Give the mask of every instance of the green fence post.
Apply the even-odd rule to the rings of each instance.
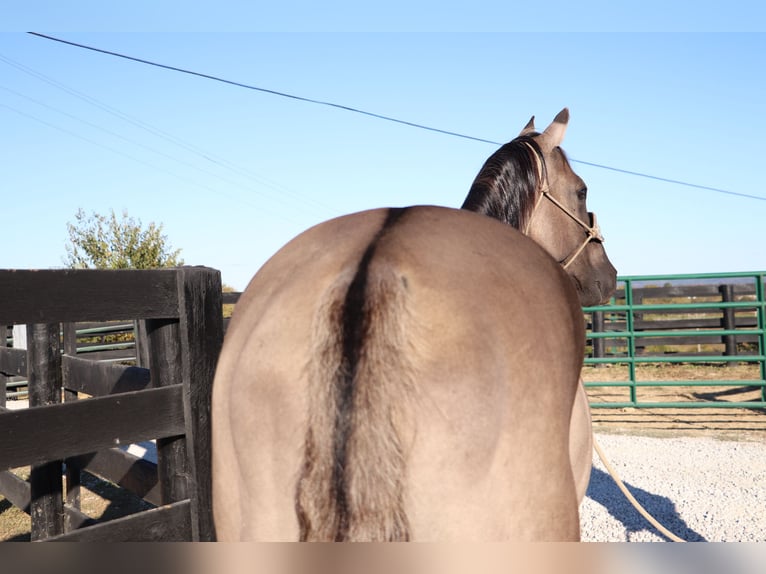
[[[631,279],[625,279],[625,296],[627,309],[626,318],[626,325],[629,361],[628,366],[630,385],[630,401],[634,406],[637,402],[637,397],[635,355],[635,341],[633,300],[632,283]]]
[[[766,298],[764,295],[764,283],[766,280],[766,273],[761,273],[755,276],[756,282],[755,288],[756,292],[758,323],[760,331],[758,336],[759,342],[758,352],[762,356],[766,355]],[[760,372],[762,381],[766,381],[766,359],[760,360]],[[766,402],[766,386],[761,386],[761,397],[762,401]]]

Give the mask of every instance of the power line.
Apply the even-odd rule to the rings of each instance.
[[[94,98],[0,54],[1,61],[56,88],[132,125],[198,156],[217,167],[231,171],[239,175],[253,180],[262,186],[270,188],[301,202],[311,209],[319,208],[333,215],[338,215],[337,210],[311,198],[303,196],[282,185],[215,155],[145,122],[127,114]],[[275,196],[236,182],[143,144],[132,140],[101,126],[80,118],[11,89],[0,86],[4,90],[26,99],[118,138],[197,170],[214,176],[262,196],[286,203],[282,196]]]
[[[276,216],[290,223],[295,223],[295,221],[281,212],[272,210],[265,206],[247,201],[240,197],[233,196],[226,192],[215,188],[185,176],[180,175],[164,167],[161,167],[105,144],[99,142],[23,111],[8,105],[4,103],[0,103],[0,107],[9,110],[18,115],[39,123],[45,126],[86,142],[133,161],[176,178],[188,184],[205,190],[209,192],[223,196],[236,201],[240,201],[248,204],[253,207],[270,211]]]
[[[497,142],[468,135],[432,127],[344,105],[331,102],[314,99],[256,86],[178,67],[167,65],[107,50],[69,41],[35,32],[29,32],[29,34],[71,46],[125,59],[136,62],[168,70],[186,74],[260,92],[309,103],[326,106],[404,125],[447,135],[490,144],[501,145]]]
[[[725,194],[741,197],[759,200],[766,201],[766,197],[741,193],[714,187],[700,185],[677,180],[628,170],[575,159],[570,157],[569,160],[580,164],[630,175],[651,179],[658,181],[705,190]]]
[[[231,80],[212,75],[160,63],[59,38],[36,32],[27,32],[34,36],[79,48],[152,66],[230,85],[308,103],[330,107],[379,119],[415,128],[487,144],[502,145],[502,143],[491,140],[433,127],[372,112],[349,106],[288,93]],[[625,174],[708,191],[757,200],[766,201],[766,197],[736,192],[719,188],[692,183],[604,165],[570,158],[571,162]]]

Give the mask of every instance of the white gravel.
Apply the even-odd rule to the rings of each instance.
[[[665,437],[661,438],[596,433],[596,438],[609,460],[635,498],[667,529],[687,541],[766,542],[766,442],[738,442],[708,437]],[[594,453],[594,462],[589,489],[580,509],[582,541],[595,542],[666,541],[627,501]]]

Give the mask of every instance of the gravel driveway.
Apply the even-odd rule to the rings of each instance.
[[[596,439],[634,497],[666,528],[687,541],[766,542],[766,441],[733,441],[707,437],[674,437],[660,438],[597,433]],[[580,509],[583,541],[607,542],[666,541],[665,537],[660,534],[630,505],[594,453],[594,463],[589,489]]]

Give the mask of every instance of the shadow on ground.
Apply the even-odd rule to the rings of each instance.
[[[664,540],[669,541],[666,537],[650,524],[632,505],[625,497],[609,474],[594,467],[592,470],[590,482],[586,495],[590,499],[601,505],[616,519],[622,523],[625,529],[626,541],[631,541],[633,534],[646,530],[651,531]],[[677,536],[689,542],[706,542],[705,538],[688,526],[678,513],[674,502],[669,498],[652,493],[625,483],[627,488],[641,505],[662,525]]]

